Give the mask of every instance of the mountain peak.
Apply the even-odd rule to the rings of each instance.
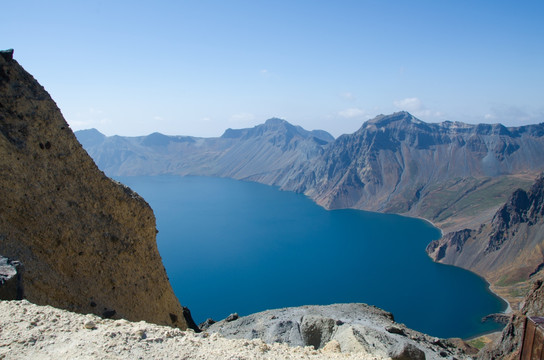
[[[411,124],[424,124],[424,122],[416,118],[408,112],[404,111],[400,111],[402,112],[397,112],[390,115],[379,115],[372,119],[367,121],[362,127],[374,126],[378,128],[382,128],[394,123]]]
[[[290,124],[286,120],[274,117],[265,121],[265,125],[273,125]]]

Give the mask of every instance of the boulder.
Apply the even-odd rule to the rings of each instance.
[[[0,300],[22,300],[24,296],[23,285],[23,280],[22,276],[23,268],[22,264],[18,261],[11,260],[0,255]]]
[[[293,346],[308,346],[328,352],[354,352],[370,356],[397,359],[471,359],[465,353],[450,342],[426,335],[410,329],[403,325],[395,322],[392,314],[372,306],[361,304],[334,304],[325,306],[305,306],[272,310],[241,317],[237,320],[229,322],[223,320],[209,326],[207,332],[218,333],[227,338],[242,339],[261,339],[267,343],[283,343]]]

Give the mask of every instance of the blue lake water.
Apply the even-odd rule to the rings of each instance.
[[[432,240],[440,237],[440,231],[423,220],[354,210],[324,210],[303,195],[280,191],[274,187],[228,179],[197,177],[157,176],[153,177],[121,177],[117,178],[143,196],[153,208],[157,219],[159,250],[175,292],[182,304],[189,307],[197,324],[209,317],[219,321],[234,312],[244,315],[268,309],[301,305],[361,302],[377,306],[393,313],[396,320],[414,329],[439,337],[467,337],[501,328],[498,324],[480,322],[484,315],[505,310],[505,303],[490,292],[484,280],[465,270],[432,262],[425,253],[425,247]]]

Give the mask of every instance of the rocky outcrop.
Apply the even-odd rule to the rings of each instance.
[[[141,320],[187,328],[182,308],[172,290],[158,252],[155,239],[156,233],[155,218],[151,209],[144,200],[130,189],[106,177],[97,167],[78,142],[56,105],[44,88],[14,60],[3,54],[0,58],[0,196],[2,203],[0,210],[0,254],[20,261],[25,265],[24,286],[26,299],[38,304],[45,304],[82,313],[92,313],[107,317]]]
[[[24,291],[22,278],[23,266],[19,261],[11,260],[0,255],[0,300],[19,300],[23,299]]]
[[[226,339],[215,333],[198,333],[142,322],[132,322],[121,320],[102,319],[92,315],[83,315],[61,310],[48,306],[38,306],[24,301],[0,301],[0,358],[5,360],[48,359],[68,360],[75,359],[114,359],[118,360],[147,359],[245,359],[266,360],[275,359],[326,360],[338,359],[347,360],[391,360],[386,358],[358,353],[342,353],[333,347],[317,350],[310,347],[302,348],[293,348],[283,344],[267,344],[260,340],[240,340]]]
[[[482,350],[478,356],[478,360],[492,360],[499,359],[510,360],[519,359],[519,353],[523,337],[525,322],[527,316],[542,316],[544,313],[544,282],[540,279],[533,283],[533,287],[527,295],[521,305],[521,309],[512,314],[509,322],[503,330],[499,339],[495,342],[489,344]]]
[[[511,289],[519,296],[521,291],[516,286],[537,277],[544,267],[544,176],[540,175],[529,191],[518,189],[511,195],[509,199],[495,214],[490,222],[482,225],[476,230],[467,229],[447,234],[441,239],[432,242],[427,248],[427,253],[436,261],[461,267],[473,271],[486,278],[493,285],[494,290]]]
[[[306,306],[265,311],[240,318],[234,321],[222,321],[209,325],[207,332],[216,332],[228,338],[239,339],[261,339],[268,343],[284,343],[293,346],[311,346],[318,349],[336,348],[341,351],[394,359],[469,359],[469,355],[455,346],[453,341],[434,338],[407,328],[402,324],[395,323],[392,314],[377,308],[363,304],[335,304],[326,306]]]

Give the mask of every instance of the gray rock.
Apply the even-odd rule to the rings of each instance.
[[[5,257],[0,256],[0,300],[22,300],[24,296],[22,272],[23,272],[23,265],[18,261],[11,260]]]
[[[227,338],[242,339],[261,339],[267,343],[285,343],[291,346],[311,346],[317,349],[323,349],[329,343],[334,343],[330,347],[336,349],[340,348],[342,352],[357,352],[378,357],[392,357],[396,359],[445,359],[440,353],[445,351],[447,359],[471,359],[462,351],[452,346],[445,349],[436,343],[437,339],[407,328],[403,324],[395,323],[392,314],[372,306],[361,304],[334,304],[326,306],[307,306],[270,310],[240,318],[236,321],[229,321],[223,320],[211,325],[207,330],[211,333],[216,332]]]
[[[426,356],[424,352],[420,349],[412,344],[407,343],[403,346],[395,349],[390,355],[392,360],[425,360]],[[443,356],[442,351],[438,355]]]
[[[199,324],[198,328],[202,331],[206,330],[212,325],[215,323],[216,323],[216,321],[210,318],[208,318],[203,322]]]
[[[237,320],[239,317],[240,316],[236,313],[232,313],[234,314],[230,314],[225,320],[225,321],[230,322]]]
[[[322,348],[327,343],[330,341],[333,334],[336,329],[336,321],[332,319],[319,316],[308,315],[303,317],[300,328],[302,338],[305,344],[312,346],[316,349]]]

